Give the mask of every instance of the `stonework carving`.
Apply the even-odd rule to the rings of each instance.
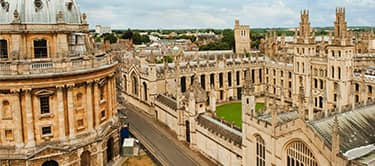
[[[35,11],[37,12],[43,8],[43,4],[42,0],[35,0],[34,3],[35,7]]]
[[[7,2],[4,0],[0,0],[1,6],[6,12],[9,12],[9,2]]]
[[[13,23],[20,23],[20,18],[18,10],[14,10],[13,17]]]
[[[57,23],[63,23],[64,21],[64,15],[63,11],[59,11],[57,15]]]

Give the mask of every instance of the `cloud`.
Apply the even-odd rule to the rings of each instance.
[[[298,26],[299,20],[299,11],[302,9],[310,9],[310,21],[313,26],[332,26],[334,21],[336,7],[346,7],[348,25],[358,25],[375,26],[374,16],[375,4],[375,0],[332,0],[328,1],[324,0],[265,0],[261,1],[251,0],[162,0],[155,1],[145,0],[112,0],[108,1],[90,0],[78,0],[82,11],[88,13],[88,20],[92,27],[98,24],[103,25],[110,25],[115,29],[140,28],[144,29],[169,28],[228,28],[233,27],[234,18],[239,18],[241,23],[248,24],[252,27],[294,27]]]

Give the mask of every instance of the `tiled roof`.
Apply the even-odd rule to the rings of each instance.
[[[375,118],[375,105],[373,105],[357,110],[343,113],[338,115],[339,126],[340,144],[340,148],[342,152],[346,152],[352,149],[363,146],[369,145],[375,143],[375,124],[374,126]],[[322,136],[329,145],[332,145],[332,136],[334,117],[329,117],[324,119],[315,121],[309,122],[312,127]]]
[[[200,115],[197,119],[199,125],[201,125],[205,128],[206,128],[210,131],[223,137],[230,140],[236,144],[236,145],[241,146],[242,142],[242,133],[220,122],[213,118],[209,117],[206,115]]]
[[[173,99],[163,95],[158,95],[156,99],[158,101],[164,105],[174,110],[177,110],[177,104],[176,100]]]

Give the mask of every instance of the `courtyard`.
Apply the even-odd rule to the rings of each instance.
[[[242,128],[242,107],[241,103],[232,103],[228,104],[225,104],[217,107],[216,112],[217,117],[222,118],[226,121],[234,124],[238,127]],[[256,106],[256,111],[259,111],[264,109],[265,108],[265,104],[263,103],[257,103]]]

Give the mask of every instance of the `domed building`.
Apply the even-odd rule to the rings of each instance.
[[[97,50],[89,35],[89,29],[85,14],[81,14],[76,0],[0,0],[0,165],[35,166],[80,165],[106,165],[119,157],[119,127],[118,123],[115,78],[117,64],[110,52]]]

